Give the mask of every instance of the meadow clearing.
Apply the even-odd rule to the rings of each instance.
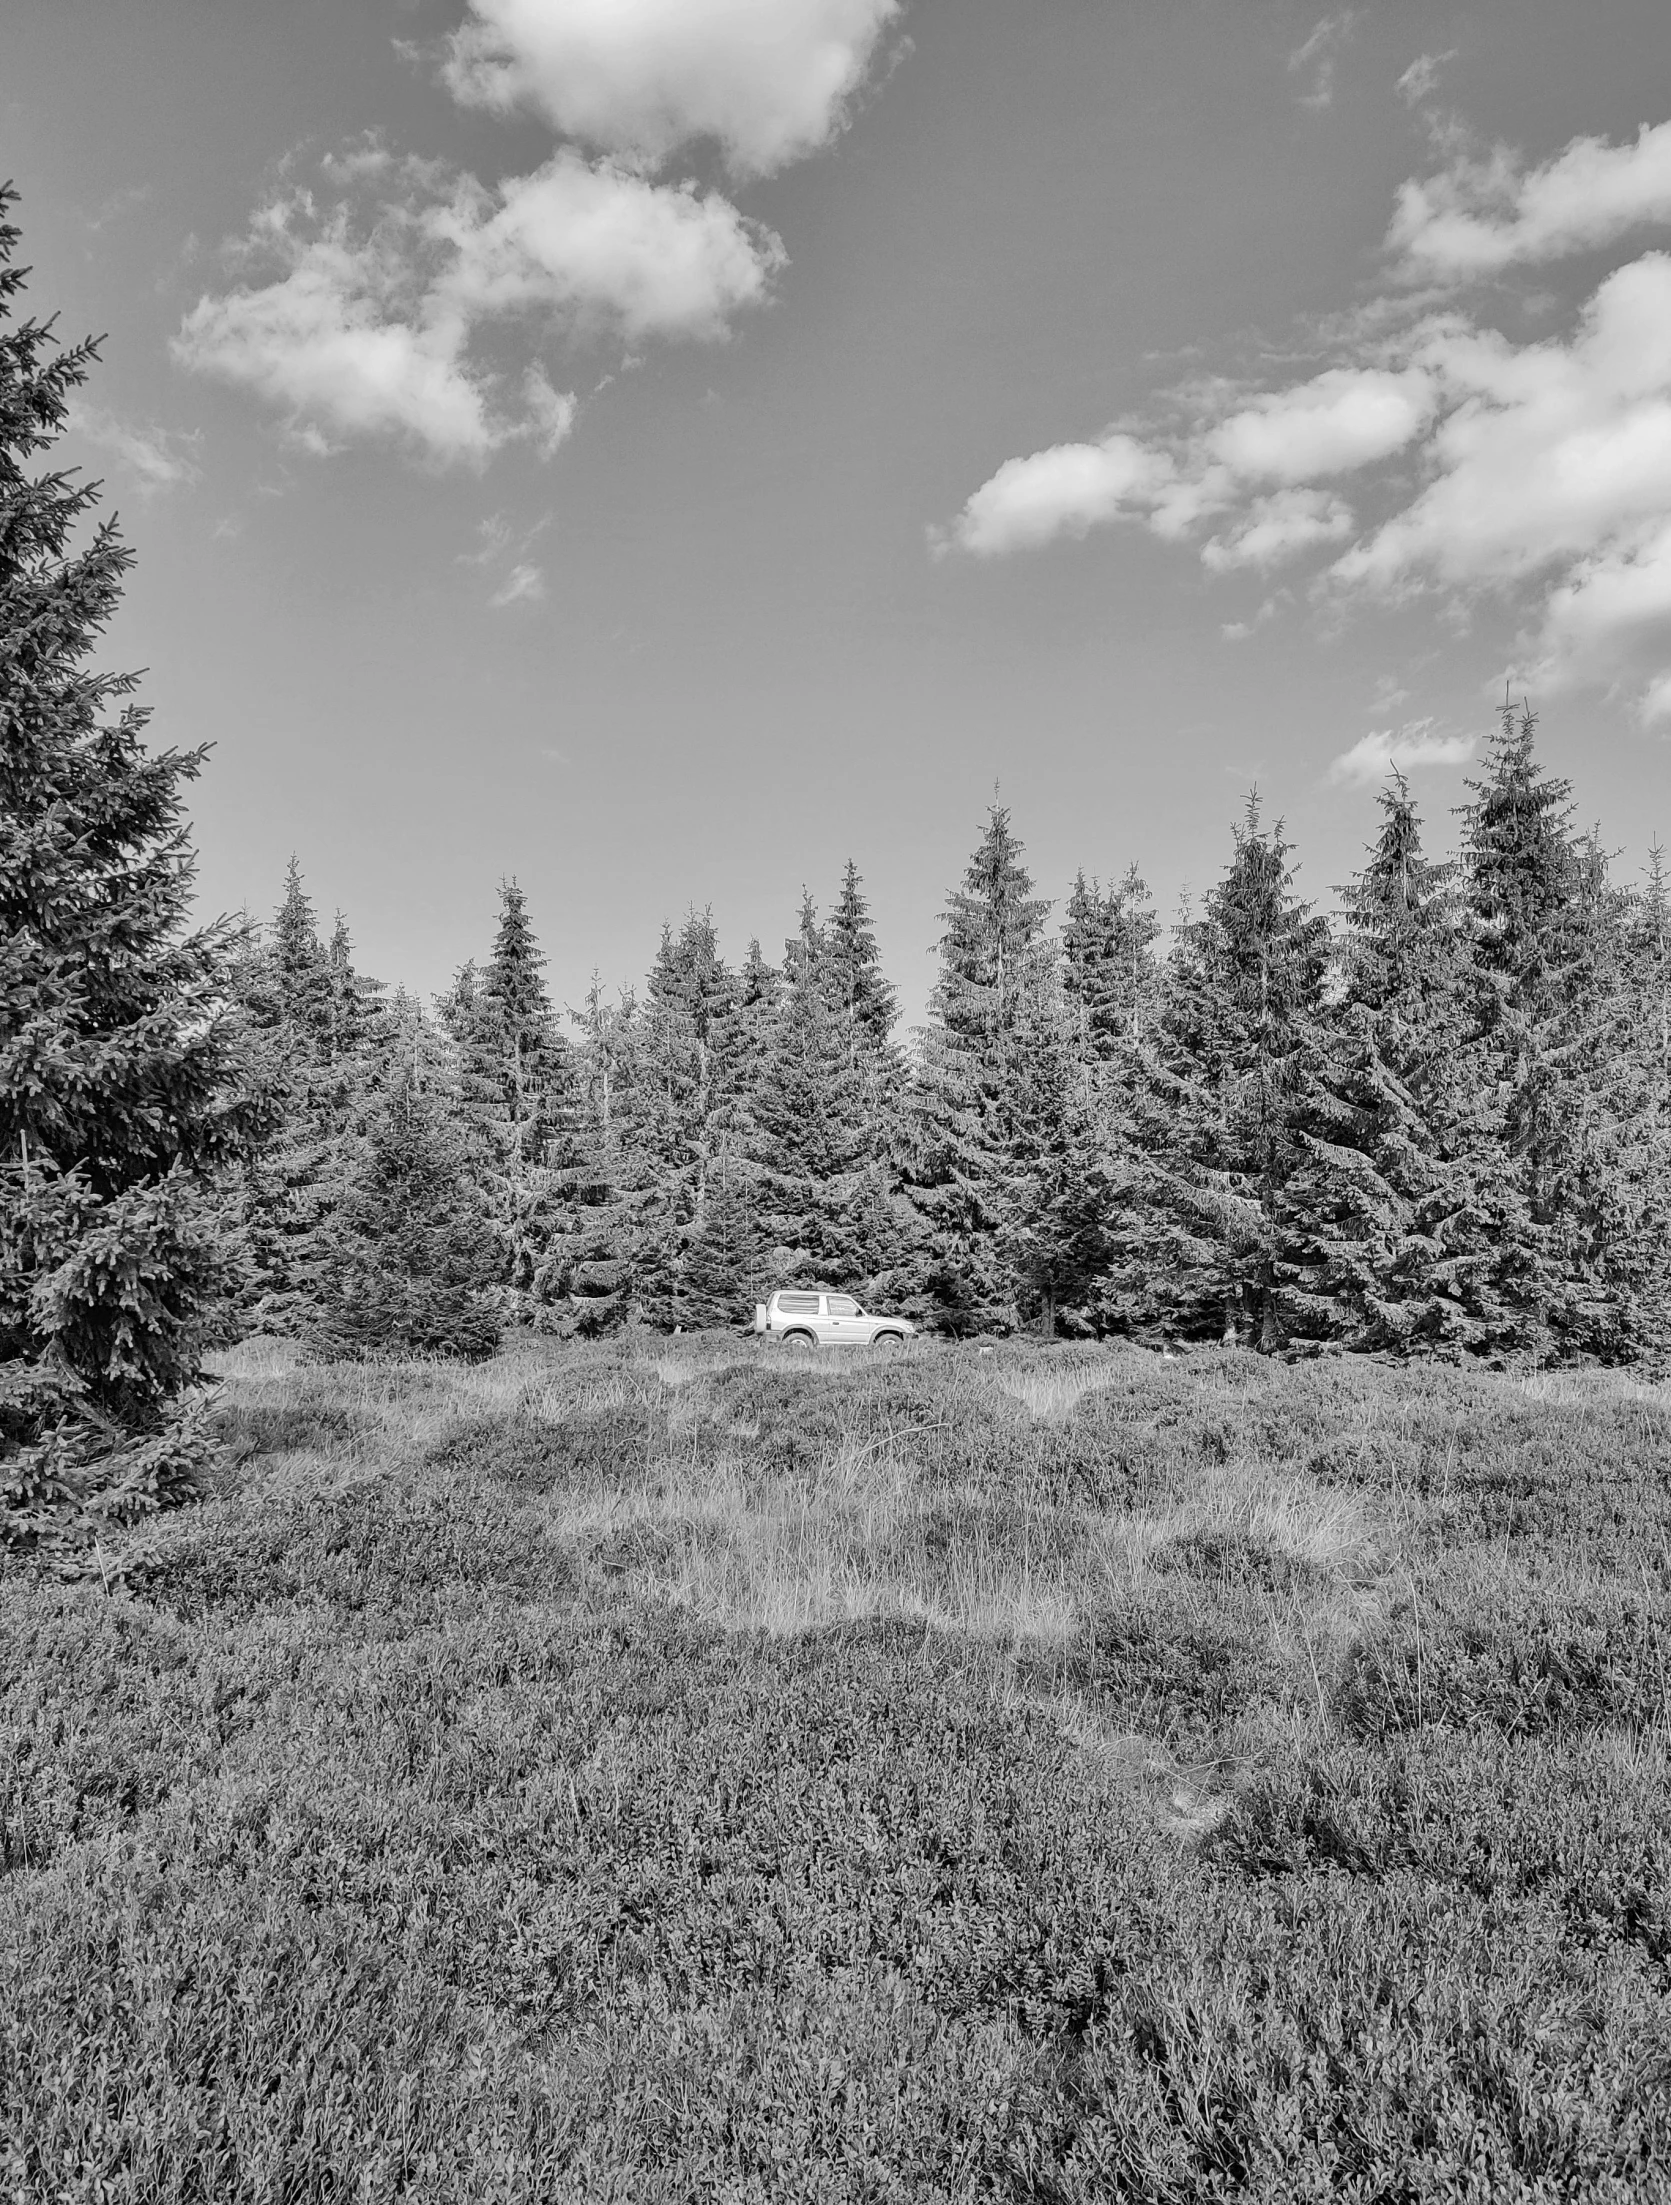
[[[488,1364],[304,1364],[277,1342],[231,1351],[213,1416],[224,1448],[213,1497],[101,1544],[93,1573],[69,1584],[14,1566],[0,1590],[0,2195],[22,2203],[636,2200],[1620,2200],[1671,2198],[1671,1390],[1607,1372],[1535,1377],[1131,1349],[914,1347],[891,1360],[783,1357],[722,1335],[572,1347],[528,1338]]]

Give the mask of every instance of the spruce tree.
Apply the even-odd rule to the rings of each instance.
[[[849,859],[844,871],[841,891],[825,930],[825,959],[830,990],[845,1031],[851,1060],[892,1058],[890,1038],[898,1017],[897,990],[887,981],[857,865]]]
[[[631,993],[614,1003],[607,1002],[600,977],[594,972],[584,1004],[571,1014],[582,1035],[575,1055],[571,1113],[549,1156],[550,1200],[533,1287],[545,1324],[589,1337],[617,1328],[631,1313],[638,1252],[654,1190],[654,1177],[632,1143],[638,1016]]]
[[[297,857],[293,853],[287,867],[284,896],[275,914],[270,935],[271,969],[277,1015],[311,1058],[322,1059],[329,1053],[333,1027],[333,985],[329,953],[321,942],[312,902],[306,892]]]
[[[1076,1021],[1083,1053],[1105,1059],[1136,1043],[1151,1025],[1161,979],[1153,953],[1161,930],[1147,886],[1133,864],[1118,887],[1106,889],[1079,871],[1065,908],[1062,934],[1064,991]]]
[[[721,956],[711,912],[691,912],[677,935],[666,925],[633,1030],[635,1074],[622,1131],[622,1149],[631,1156],[636,1184],[633,1307],[650,1322],[680,1322],[681,1265],[686,1238],[702,1221],[710,1160],[734,1119],[737,1080],[727,1047],[737,992],[737,981]]]
[[[1341,993],[1325,1021],[1322,1059],[1295,1109],[1300,1151],[1278,1199],[1285,1297],[1296,1333],[1361,1349],[1446,1354],[1499,1351],[1519,1342],[1517,1259],[1527,1222],[1503,1140],[1501,1102],[1476,1033],[1472,941],[1464,919],[1456,866],[1426,857],[1416,806],[1397,776],[1379,798],[1384,822],[1365,869],[1344,893]]]
[[[354,964],[354,947],[344,913],[338,910],[327,950],[330,1002],[328,1051],[331,1062],[340,1068],[356,1067],[378,1043],[384,1012],[384,984],[360,972]]]
[[[1614,884],[1594,833],[1580,841],[1578,984],[1555,1030],[1551,1052],[1559,1097],[1560,1181],[1551,1236],[1561,1275],[1560,1299],[1553,1313],[1553,1350],[1561,1356],[1626,1360],[1671,1347],[1671,1128],[1666,1121],[1656,1007],[1641,966],[1638,900]]]
[[[1233,861],[1206,901],[1202,916],[1181,928],[1166,978],[1144,1105],[1146,1152],[1137,1223],[1117,1231],[1117,1258],[1128,1308],[1141,1274],[1151,1321],[1198,1336],[1213,1334],[1268,1350],[1284,1344],[1292,1321],[1278,1273],[1280,1197],[1297,1161],[1298,1113],[1320,1054],[1319,1020],[1328,952],[1327,926],[1295,894],[1290,849],[1281,826],[1264,827],[1255,797],[1235,835]]]
[[[411,998],[398,994],[390,1010],[387,1071],[381,1089],[369,1099],[333,1224],[328,1261],[310,1333],[317,1344],[333,1353],[490,1355],[501,1336],[497,1260],[480,1183],[478,1146],[460,1097],[456,1054]]]
[[[831,970],[827,940],[809,899],[804,896],[798,932],[786,945],[784,978],[771,1023],[767,1052],[748,1104],[750,1155],[756,1169],[755,1214],[779,1275],[801,1275],[855,1288],[872,1277],[884,1252],[871,1247],[866,1227],[874,1222],[865,1176],[872,1153],[862,1066],[851,1048],[837,976]]]
[[[493,948],[485,966],[466,965],[439,1009],[459,1054],[463,1101],[477,1128],[507,1307],[526,1317],[536,1314],[536,1282],[550,1230],[550,1151],[571,1136],[575,1103],[569,1046],[560,1032],[544,979],[545,960],[533,931],[523,892],[514,880],[503,883]]]
[[[353,1140],[364,1097],[379,1082],[380,986],[355,972],[346,924],[339,916],[330,948],[323,945],[298,861],[290,858],[283,897],[265,934],[251,931],[234,966],[233,989],[259,1048],[262,1074],[274,1097],[275,1121],[268,1139],[240,1177],[237,1209],[249,1274],[239,1306],[246,1327],[289,1335],[303,1335],[314,1329]]]
[[[47,324],[12,321],[22,284],[10,188],[0,191],[0,1174],[0,1475],[9,1539],[26,1540],[65,1475],[122,1477],[123,1448],[137,1436],[160,1441],[174,1404],[196,1374],[199,1343],[219,1289],[209,1190],[252,1139],[256,1106],[243,1094],[234,1023],[224,1012],[230,931],[189,929],[193,868],[183,795],[204,753],[148,752],[133,676],[95,672],[87,662],[116,609],[133,556],[108,518],[77,546],[77,527],[96,513],[98,486],[30,466],[62,434],[70,401],[98,356],[92,342],[59,350]],[[165,1457],[152,1446],[146,1478],[166,1483]]]
[[[762,1232],[758,1219],[755,1174],[727,1143],[722,1142],[710,1164],[702,1216],[687,1237],[681,1280],[679,1322],[688,1327],[739,1327],[751,1319],[754,1305],[768,1290]]]
[[[1506,707],[1482,774],[1471,782],[1463,817],[1468,896],[1475,929],[1479,1028],[1492,1075],[1504,1099],[1504,1138],[1515,1168],[1523,1222],[1509,1252],[1515,1275],[1516,1330],[1537,1357],[1607,1351],[1628,1287],[1629,1200],[1616,1216],[1610,1194],[1621,1135],[1635,1109],[1629,1097],[1609,1090],[1609,1067],[1618,1061],[1608,1042],[1618,981],[1617,932],[1600,855],[1585,851],[1571,825],[1570,784],[1545,770],[1536,753],[1536,715]]]
[[[1020,1004],[1010,1040],[1008,1073],[1001,1104],[1003,1173],[1008,1199],[998,1218],[994,1248],[1020,1320],[1052,1337],[1064,1323],[1077,1332],[1096,1328],[1091,1309],[1109,1260],[1108,1219],[1110,1192],[1105,1126],[1099,1104],[1099,1066],[1085,1058],[1078,1018],[1053,972],[1045,970]]]
[[[1006,1150],[1020,1029],[1051,964],[1043,932],[1049,905],[1036,897],[1007,810],[994,802],[959,889],[949,898],[939,947],[941,964],[909,1101],[907,1195],[918,1222],[917,1295],[954,1332],[1012,1327],[1018,1320],[1013,1272],[1006,1265],[1000,1238],[1013,1232],[1019,1210]]]

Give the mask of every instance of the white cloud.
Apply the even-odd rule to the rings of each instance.
[[[1038,546],[1062,534],[1082,536],[1093,526],[1151,507],[1171,475],[1170,462],[1129,436],[1112,431],[1097,443],[1059,446],[1008,462],[969,499],[949,531],[935,538],[937,549],[956,548],[985,555]]]
[[[124,421],[103,409],[72,400],[68,413],[68,427],[92,444],[110,452],[128,471],[142,497],[187,485],[199,480],[200,470],[191,454],[198,439],[152,425],[144,428]]]
[[[546,585],[543,571],[533,564],[523,563],[515,566],[501,587],[491,596],[490,603],[493,608],[502,608],[521,603],[538,601],[546,595]]]
[[[1346,10],[1319,21],[1303,43],[1289,56],[1288,69],[1291,74],[1309,72],[1307,87],[1296,96],[1302,105],[1318,110],[1327,108],[1333,101],[1339,52],[1356,28],[1361,11]]]
[[[510,547],[513,531],[503,514],[493,513],[477,524],[475,532],[477,540],[475,548],[457,555],[458,563],[481,567],[489,566]]]
[[[1369,783],[1384,780],[1392,771],[1406,772],[1424,767],[1456,768],[1466,764],[1474,753],[1473,739],[1465,735],[1449,736],[1434,734],[1432,719],[1420,719],[1399,728],[1368,733],[1331,763],[1327,778],[1333,782]]]
[[[1337,579],[1382,588],[1415,574],[1464,585],[1498,585],[1613,546],[1627,546],[1671,508],[1671,257],[1654,253],[1613,272],[1588,302],[1573,339],[1516,347],[1497,334],[1445,323],[1414,340],[1420,362],[1442,388],[1450,404],[1427,444],[1428,483],[1406,507],[1337,564]]]
[[[830,142],[869,70],[879,38],[900,12],[901,0],[469,0],[469,18],[451,39],[446,81],[460,100],[502,109],[525,105],[539,110],[562,133],[620,157],[657,167],[694,140],[716,140],[737,174],[768,174]]]
[[[1351,510],[1334,494],[1315,489],[1290,489],[1257,499],[1233,531],[1213,537],[1202,547],[1201,558],[1210,571],[1222,572],[1241,567],[1266,569],[1321,544],[1339,541],[1350,534],[1354,525]]]
[[[663,186],[562,153],[531,176],[508,180],[495,194],[466,179],[438,197],[435,171],[398,169],[396,195],[362,212],[363,190],[324,210],[303,190],[260,209],[241,251],[248,262],[278,266],[272,280],[202,298],[183,323],[173,349],[182,365],[251,388],[286,411],[297,442],[323,456],[343,435],[399,435],[437,462],[481,462],[512,439],[527,437],[549,458],[573,429],[575,399],[557,392],[537,363],[523,374],[521,409],[503,406],[494,370],[480,358],[478,340],[493,323],[533,315],[569,333],[711,339],[724,335],[735,312],[763,300],[782,247],[718,196]],[[384,165],[356,166],[350,184],[391,183]]]
[[[1397,79],[1396,89],[1408,105],[1416,107],[1429,98],[1437,87],[1440,74],[1444,67],[1457,57],[1457,49],[1451,49],[1439,54],[1421,53]]]
[[[1579,138],[1544,165],[1527,170],[1503,147],[1484,159],[1460,155],[1437,176],[1407,181],[1401,188],[1387,243],[1421,277],[1458,280],[1476,278],[1519,264],[1542,262],[1614,242],[1642,226],[1671,224],[1671,122],[1641,129],[1635,143],[1612,144],[1596,138]]]
[[[524,396],[528,409],[530,430],[541,457],[550,460],[572,432],[578,409],[578,402],[574,393],[558,393],[543,368],[537,362],[527,370],[524,380]]]
[[[403,435],[438,460],[486,458],[509,433],[491,418],[485,385],[463,361],[465,329],[457,319],[432,312],[414,256],[410,219],[389,211],[367,236],[356,235],[345,207],[317,221],[308,195],[300,194],[257,213],[248,250],[279,258],[286,271],[272,282],[198,300],[173,343],[174,356],[187,368],[244,385],[287,410],[300,441],[323,453],[331,448],[328,431]]]
[[[1403,449],[1416,437],[1433,413],[1434,394],[1430,379],[1420,371],[1334,368],[1293,389],[1264,394],[1213,429],[1206,442],[1212,453],[1241,476],[1299,484],[1358,469]]]
[[[354,436],[396,436],[436,462],[480,462],[519,437],[549,458],[573,431],[577,403],[537,363],[509,369],[488,352],[488,332],[520,319],[571,345],[608,340],[634,365],[648,340],[722,340],[742,313],[766,303],[785,256],[781,241],[717,191],[655,176],[682,147],[714,142],[738,176],[765,175],[829,143],[839,131],[904,0],[467,0],[467,19],[447,42],[444,78],[459,100],[495,109],[532,108],[578,145],[559,145],[537,169],[490,188],[439,163],[401,155],[369,131],[319,162],[324,198],[289,187],[255,215],[240,248],[244,281],[199,299],[173,343],[180,364],[240,384],[285,410],[291,441],[322,456]]]
[[[496,196],[469,186],[426,215],[427,230],[456,249],[456,258],[439,283],[438,297],[470,320],[534,308],[633,340],[655,337],[711,339],[725,335],[734,314],[763,301],[771,277],[785,257],[775,235],[746,221],[726,199],[690,188],[656,185],[604,162],[592,167],[573,153],[561,152],[534,174],[503,183]]]
[[[1532,677],[1547,686],[1559,687],[1585,680],[1630,682],[1634,676],[1642,718],[1652,720],[1664,717],[1671,690],[1671,552],[1671,522],[1635,542],[1611,546],[1579,562],[1549,595],[1536,638],[1541,654]]]
[[[938,544],[986,555],[1023,549],[1123,518],[1139,518],[1164,537],[1178,537],[1250,496],[1237,528],[1205,552],[1209,565],[1265,564],[1344,534],[1350,518],[1339,499],[1251,495],[1255,487],[1272,481],[1294,487],[1360,469],[1409,445],[1433,412],[1431,379],[1421,370],[1333,369],[1287,391],[1263,394],[1173,445],[1112,430],[1095,443],[1063,445],[1007,462],[973,495]]]
[[[1307,378],[1253,392],[1221,378],[1173,391],[1149,430],[1129,424],[1089,444],[1064,444],[1004,462],[972,496],[935,545],[988,555],[1015,552],[1123,519],[1194,547],[1210,572],[1269,571],[1333,545],[1336,556],[1312,584],[1313,600],[1331,605],[1432,593],[1457,618],[1490,595],[1514,613],[1520,658],[1542,687],[1582,682],[1620,687],[1650,719],[1671,715],[1671,428],[1671,254],[1650,250],[1606,274],[1560,333],[1521,344],[1459,307],[1436,312],[1431,301],[1385,302],[1336,326],[1330,363]],[[1562,197],[1577,170],[1612,183],[1597,205],[1643,207],[1670,123],[1625,148],[1582,147],[1526,177],[1508,154],[1496,161],[1526,235],[1570,237],[1575,220]],[[1228,641],[1249,631],[1244,619],[1224,625]]]

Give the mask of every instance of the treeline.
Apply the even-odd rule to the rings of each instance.
[[[233,996],[257,1037],[279,1134],[242,1173],[236,1199],[241,1321],[342,1346],[487,1349],[507,1322],[590,1336],[633,1321],[666,1328],[738,1324],[774,1285],[822,1279],[945,1330],[1241,1341],[1261,1348],[1624,1361],[1671,1346],[1671,890],[1658,853],[1642,885],[1616,883],[1596,837],[1574,832],[1568,785],[1540,766],[1532,714],[1505,715],[1463,810],[1460,860],[1430,858],[1411,792],[1396,778],[1381,795],[1379,831],[1333,927],[1297,894],[1290,844],[1251,804],[1199,914],[1165,930],[1135,869],[1113,888],[1079,877],[1058,920],[1035,891],[1007,811],[995,806],[947,908],[927,1026],[902,1038],[859,874],[851,864],[827,914],[806,899],[781,956],[724,961],[709,912],[666,929],[643,991],[609,999],[599,983],[566,1019],[552,1003],[521,888],[506,884],[493,943],[429,1010],[357,972],[344,922],[324,941],[295,864],[273,923],[248,937],[233,969]]]

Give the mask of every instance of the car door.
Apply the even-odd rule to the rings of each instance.
[[[850,1295],[830,1294],[825,1297],[827,1317],[827,1335],[832,1345],[861,1345],[869,1335],[857,1300]]]

